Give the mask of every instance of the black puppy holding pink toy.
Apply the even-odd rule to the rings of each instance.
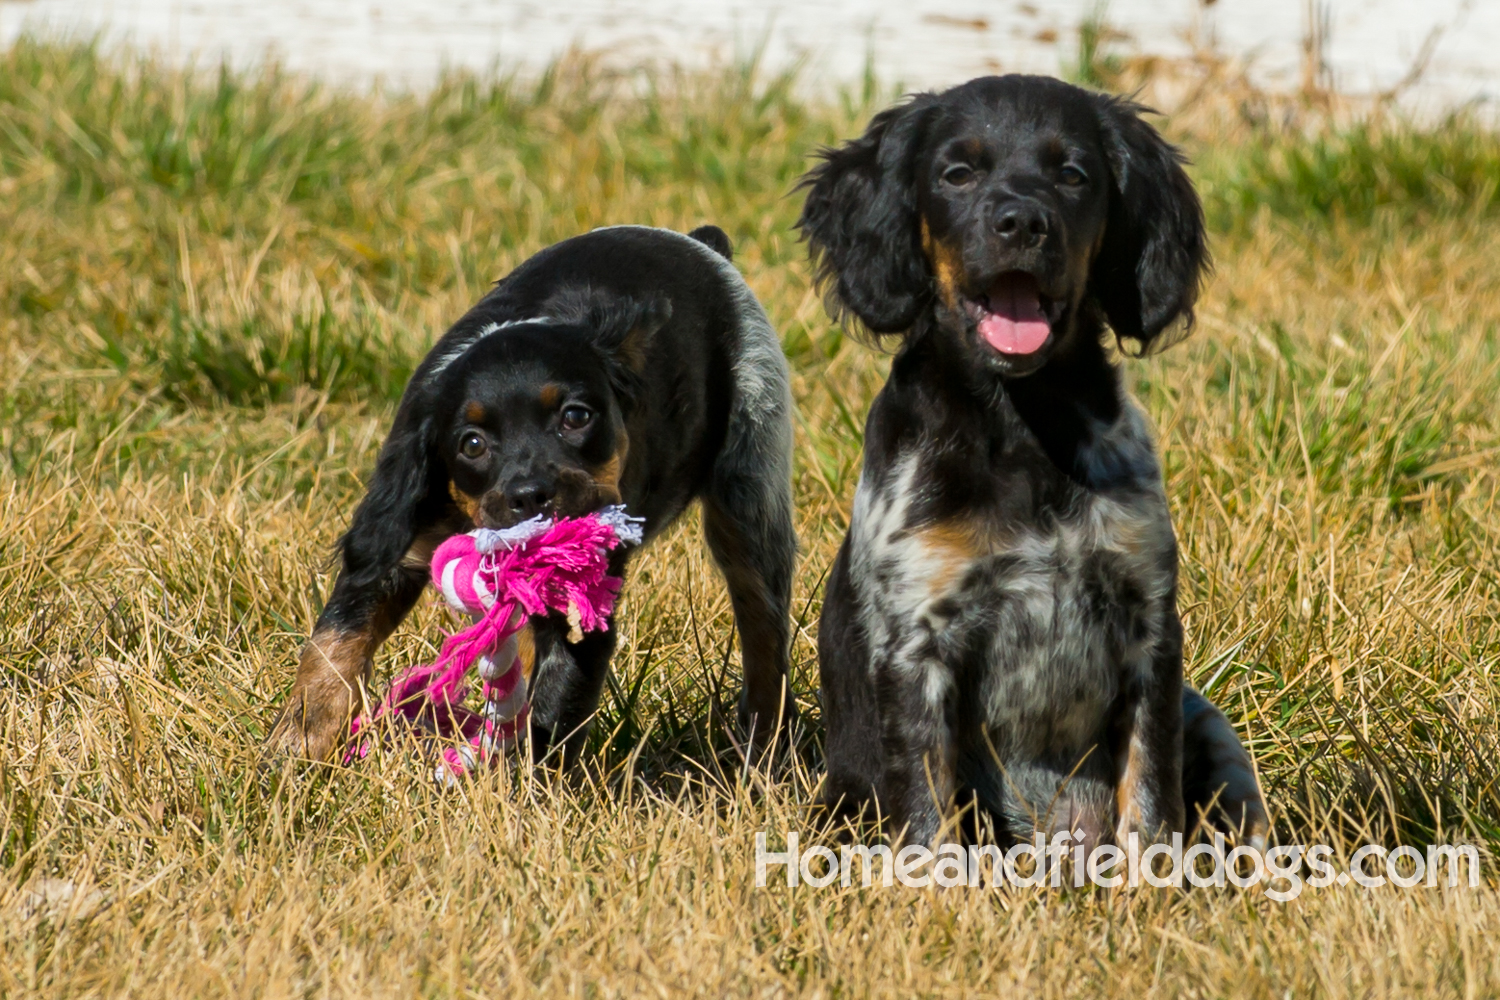
[[[730,259],[726,234],[709,225],[689,233],[622,225],[568,239],[533,256],[500,282],[438,341],[409,382],[364,497],[338,547],[342,565],[334,589],[301,656],[296,678],[268,742],[277,751],[328,760],[346,742],[352,718],[374,703],[367,691],[374,653],[409,611],[429,581],[433,554],[446,539],[481,528],[501,533],[531,519],[574,519],[620,505],[640,523],[647,543],[699,498],[707,542],[726,578],[741,645],[745,677],[740,716],[760,747],[791,710],[786,685],[790,631],[789,602],[795,555],[791,490],[791,398],[787,365],[774,329]],[[532,618],[515,645],[529,696],[531,747],[537,757],[559,749],[567,762],[576,759],[600,696],[616,640],[613,626],[582,631],[562,613]],[[608,575],[617,579],[632,548],[620,545],[608,552]]]

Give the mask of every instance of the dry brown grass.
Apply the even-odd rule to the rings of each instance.
[[[754,889],[753,833],[801,829],[817,777],[814,633],[820,581],[841,535],[857,469],[862,416],[884,364],[829,328],[788,227],[797,203],[783,197],[811,145],[857,128],[862,107],[804,106],[771,85],[699,78],[668,81],[647,101],[619,101],[583,67],[559,72],[551,91],[450,88],[428,102],[303,93],[295,82],[253,81],[246,92],[268,109],[260,125],[157,67],[102,64],[86,53],[42,46],[0,56],[0,416],[0,995],[468,996],[583,995],[1485,996],[1500,993],[1500,903],[1488,874],[1482,889],[1312,889],[1285,906],[1254,892]],[[794,361],[799,418],[797,496],[804,555],[797,586],[796,686],[810,730],[810,761],[766,774],[737,774],[717,712],[735,689],[727,602],[691,522],[640,559],[627,590],[616,679],[602,709],[592,773],[569,786],[524,773],[497,773],[445,794],[401,754],[381,754],[357,769],[256,774],[253,752],[331,580],[325,558],[372,462],[405,366],[494,277],[550,241],[602,222],[643,221],[686,229],[708,219],[726,226]],[[1464,840],[1499,847],[1500,512],[1497,508],[1500,236],[1460,198],[1460,211],[1400,205],[1357,220],[1269,213],[1238,217],[1216,244],[1219,266],[1192,340],[1130,370],[1159,431],[1182,548],[1190,677],[1210,688],[1256,753],[1283,843]],[[1270,141],[1230,111],[1185,118],[1206,192],[1226,183],[1238,144]],[[213,167],[214,153],[277,127],[341,139],[341,153],[307,143],[257,172]],[[442,623],[426,603],[381,654],[383,673],[431,655]],[[114,125],[85,120],[113,106]]]

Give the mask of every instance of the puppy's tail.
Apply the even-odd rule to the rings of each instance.
[[[733,250],[731,242],[726,233],[718,227],[713,225],[706,225],[696,228],[686,235],[706,245],[727,260],[732,260]]]

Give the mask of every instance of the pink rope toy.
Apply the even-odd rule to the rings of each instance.
[[[607,553],[621,544],[641,544],[644,519],[631,517],[618,504],[584,517],[553,520],[540,515],[508,529],[481,529],[448,538],[433,553],[431,579],[452,608],[473,616],[473,624],[445,639],[436,662],[411,668],[396,677],[372,717],[356,716],[350,727],[354,737],[388,716],[399,716],[421,729],[463,741],[444,750],[437,778],[460,778],[476,765],[513,746],[529,712],[526,681],[516,639],[530,617],[555,611],[567,614],[570,642],[579,642],[584,632],[606,629],[622,580],[609,575]],[[482,710],[477,713],[462,704],[468,693],[466,676],[475,666],[481,679]],[[362,739],[345,754],[346,764],[368,755],[370,744]]]

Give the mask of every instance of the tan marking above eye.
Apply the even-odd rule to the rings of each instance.
[[[472,424],[478,424],[482,423],[486,415],[486,411],[482,404],[476,401],[471,401],[466,406],[463,414],[466,421]]]
[[[549,410],[556,409],[562,401],[565,391],[563,386],[553,383],[549,383],[542,386],[539,392],[539,399],[543,408]]]

